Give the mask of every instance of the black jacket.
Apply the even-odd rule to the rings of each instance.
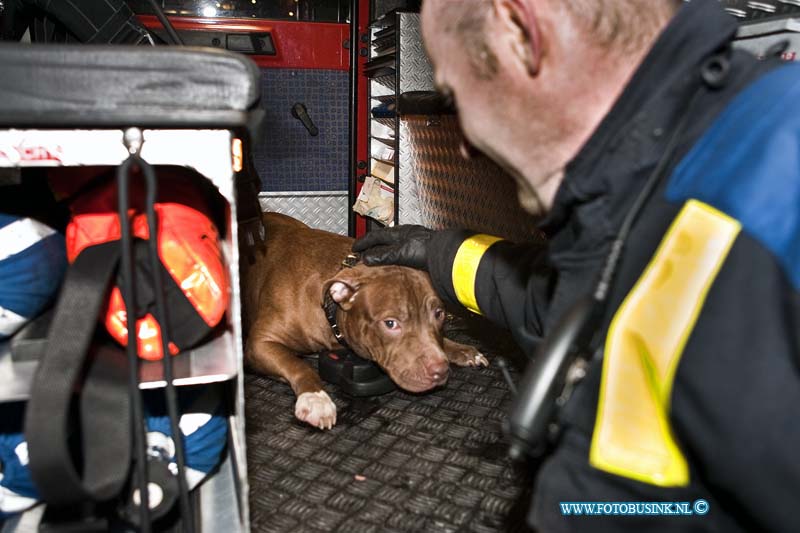
[[[522,347],[532,354],[541,339],[577,298],[593,290],[611,243],[639,190],[658,162],[692,95],[698,94],[666,177],[646,204],[629,237],[610,297],[599,354],[561,415],[563,430],[558,445],[539,470],[529,521],[542,531],[607,530],[800,531],[800,514],[793,509],[800,496],[800,282],[800,123],[800,104],[800,71],[775,60],[758,61],[743,51],[726,52],[738,26],[713,0],[696,0],[684,6],[653,47],[618,101],[568,168],[553,207],[542,227],[549,238],[547,248],[499,241],[471,256],[476,268],[473,297],[481,314],[509,328]],[[598,407],[618,418],[607,426],[619,434],[650,422],[641,406],[620,400],[638,387],[660,395],[652,404],[665,421],[660,439],[670,441],[676,460],[673,481],[649,481],[612,463],[599,467]],[[709,503],[708,514],[675,517],[645,516],[563,517],[560,502],[694,502],[701,498]],[[681,262],[683,227],[703,230],[705,223],[690,222],[692,212],[730,238],[726,245],[713,231],[705,244],[716,246],[717,266],[707,266],[707,285],[689,286],[697,270]],[[468,231],[451,240],[428,264],[436,288],[453,302],[466,303],[454,277]],[[721,51],[731,62],[722,87],[711,87],[701,78],[702,65]],[[650,336],[667,337],[671,326],[685,323],[685,330],[666,340],[640,339],[625,317],[626,310],[634,309],[634,327],[648,312]],[[614,347],[639,340],[641,353],[642,369],[627,374],[626,363]],[[662,277],[673,275],[672,268],[690,281],[672,281],[685,301],[676,303],[658,292]],[[674,349],[664,360],[675,366],[659,369],[654,341]],[[605,396],[598,402],[602,382]],[[686,472],[682,482],[681,460]]]

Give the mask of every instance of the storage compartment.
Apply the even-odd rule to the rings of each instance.
[[[229,305],[217,330],[198,345],[173,357],[175,384],[182,391],[184,386],[215,384],[224,400],[228,439],[222,463],[194,490],[200,530],[240,532],[249,531],[247,468],[245,459],[242,332],[240,308],[238,227],[235,167],[249,148],[248,126],[259,124],[259,112],[252,113],[258,101],[256,67],[239,56],[206,51],[131,49],[108,47],[32,47],[4,45],[0,47],[0,64],[15,69],[0,89],[0,194],[27,182],[48,168],[54,182],[68,180],[90,167],[117,168],[138,145],[127,141],[141,135],[140,156],[157,170],[170,165],[190,169],[199,187],[207,187],[222,216],[220,242],[229,284]],[[9,340],[0,341],[0,404],[26,402],[38,363],[34,358],[12,359]],[[140,365],[140,389],[157,389],[166,386],[162,364],[150,360]],[[3,532],[31,530],[39,522],[43,505],[5,522]],[[35,102],[24,96],[33,84],[41,89]],[[175,83],[158,83],[158,76],[169,70]],[[17,206],[20,215],[37,208],[37,202]],[[132,124],[144,126],[142,130],[127,127]],[[65,87],[63,79],[74,81]]]

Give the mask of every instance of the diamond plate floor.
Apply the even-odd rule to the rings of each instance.
[[[245,378],[246,420],[252,530],[256,532],[475,532],[526,531],[524,519],[531,483],[529,475],[517,469],[507,460],[500,425],[512,398],[491,350],[482,350],[493,363],[489,368],[454,368],[447,386],[433,392],[419,395],[397,391],[372,399],[352,399],[339,392],[336,386],[326,385],[326,389],[338,408],[337,425],[330,431],[323,432],[297,422],[293,415],[294,397],[289,386],[276,380],[249,374]],[[464,342],[468,340],[451,334],[451,338]]]

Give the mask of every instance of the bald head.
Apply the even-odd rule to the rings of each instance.
[[[497,73],[498,62],[494,53],[488,45],[485,27],[487,15],[492,7],[491,0],[438,1],[434,0],[430,4],[437,14],[436,18],[441,22],[441,31],[444,36],[457,39],[462,45],[465,53],[473,68],[475,75],[481,78],[488,78]]]
[[[594,44],[608,51],[630,52],[647,45],[679,8],[684,0],[511,0],[534,5],[544,2],[549,3],[556,12],[562,12],[562,16],[569,16],[581,33]],[[487,51],[485,30],[486,20],[497,3],[493,0],[426,0],[426,6],[441,24],[441,31],[447,35],[455,35],[460,38],[471,54],[482,54]],[[477,65],[482,76],[488,67]]]
[[[681,0],[424,0],[422,13],[423,35],[434,68],[437,85],[452,96],[459,110],[459,119],[467,141],[499,164],[516,179],[521,202],[526,209],[535,213],[548,209],[563,176],[563,168],[576,154],[608,111],[657,37],[681,5]]]
[[[595,43],[607,49],[614,49],[624,52],[631,52],[642,46],[647,46],[679,8],[684,0],[559,0],[561,5]]]

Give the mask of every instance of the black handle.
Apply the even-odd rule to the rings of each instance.
[[[305,105],[302,103],[295,103],[291,110],[292,116],[299,120],[308,131],[311,136],[317,136],[320,132],[313,122],[309,115]]]
[[[261,33],[226,34],[226,48],[229,50],[249,54],[272,55],[276,55],[276,51],[271,34],[270,32]]]
[[[568,369],[578,356],[576,350],[586,345],[585,336],[594,329],[597,308],[595,299],[588,296],[581,299],[567,312],[540,346],[533,360],[528,366],[518,388],[518,393],[512,406],[510,416],[505,422],[504,430],[510,442],[509,454],[513,460],[519,460],[528,455],[538,457],[544,454],[547,449],[550,424],[554,422],[558,399],[564,389]]]

